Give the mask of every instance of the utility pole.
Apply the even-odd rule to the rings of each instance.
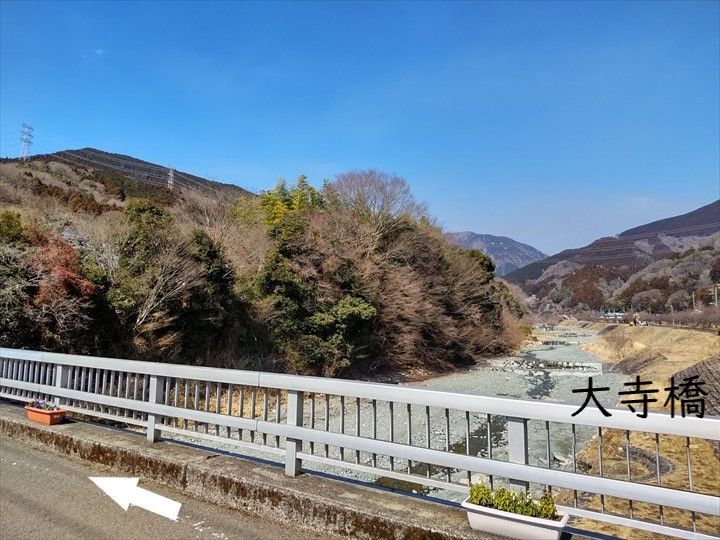
[[[171,165],[168,169],[168,176],[167,185],[169,190],[173,190],[174,184],[174,169]]]
[[[24,161],[26,161],[29,155],[29,149],[32,144],[33,132],[33,127],[27,123],[23,123],[21,133],[21,143],[20,158]]]

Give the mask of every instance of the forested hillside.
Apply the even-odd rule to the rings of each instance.
[[[668,314],[690,309],[697,310],[714,302],[714,286],[720,283],[720,200],[685,214],[661,220],[625,231],[613,237],[601,238],[583,248],[564,251],[511,273],[505,278],[523,287],[539,312],[560,312],[611,309],[638,311],[655,314]]]
[[[45,158],[26,162],[6,161],[0,164],[0,344],[7,346],[218,366],[243,367],[329,376],[372,377],[376,376],[415,377],[473,363],[482,356],[509,351],[522,340],[521,309],[504,284],[495,279],[493,262],[480,251],[465,250],[449,243],[413,197],[405,180],[375,171],[360,171],[341,175],[318,191],[300,177],[293,187],[282,183],[258,196],[242,193],[229,198],[187,185],[171,189],[125,175],[116,169]]]
[[[697,243],[696,239],[711,236],[720,232],[720,199],[688,213],[660,220],[624,231],[615,236],[599,238],[590,244],[580,248],[566,250],[513,271],[506,276],[507,280],[522,286],[530,281],[542,279],[544,273],[558,263],[569,262],[579,266],[598,265],[609,268],[637,271],[653,261],[662,259],[691,248]]]

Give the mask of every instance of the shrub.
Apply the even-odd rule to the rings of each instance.
[[[128,199],[145,199],[162,206],[169,206],[175,203],[178,197],[179,190],[170,190],[163,186],[159,186],[153,183],[140,181],[129,176],[125,176],[109,169],[93,169],[90,179],[103,185],[105,191],[108,196],[119,199],[121,201]]]
[[[488,255],[481,251],[476,249],[471,249],[467,251],[468,257],[477,261],[485,272],[492,275],[495,271],[495,265],[491,258]]]
[[[256,281],[256,301],[267,309],[264,319],[273,323],[267,327],[278,350],[296,372],[337,376],[363,376],[382,371],[401,372],[422,369],[435,372],[472,363],[475,356],[507,351],[523,338],[510,337],[508,320],[522,315],[522,309],[505,285],[494,280],[492,262],[483,252],[461,249],[448,242],[441,231],[422,214],[423,207],[413,200],[406,183],[401,179],[374,172],[364,172],[341,176],[318,194],[301,179],[290,189],[283,183],[260,198],[274,244]],[[242,215],[252,219],[253,211],[244,203]]]
[[[480,484],[471,484],[469,502],[477,505],[522,515],[554,520],[558,519],[557,510],[551,492],[546,490],[537,502],[533,501],[529,493],[512,491],[505,488],[500,488],[494,491],[480,482]]]
[[[34,177],[30,177],[28,183],[33,194],[44,198],[60,200],[75,212],[82,212],[90,214],[98,215],[107,210],[115,209],[115,207],[99,203],[91,194],[83,192],[73,188],[65,189],[50,184],[46,184]]]
[[[26,240],[19,213],[8,210],[2,210],[0,213],[0,243],[9,244],[17,244]]]
[[[472,504],[488,507],[492,507],[493,503],[493,493],[490,487],[486,486],[482,483],[471,484],[470,489],[470,497],[469,499]]]
[[[713,262],[710,271],[710,278],[712,282],[717,284],[720,283],[720,257],[717,257]]]

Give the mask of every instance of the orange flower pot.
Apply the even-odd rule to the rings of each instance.
[[[63,422],[66,412],[65,410],[49,410],[26,406],[24,406],[29,420],[47,425],[55,425]]]

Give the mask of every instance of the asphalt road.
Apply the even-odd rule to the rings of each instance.
[[[88,476],[119,476],[110,469],[48,453],[12,440],[5,436],[0,436],[0,540],[91,539],[143,540],[174,539],[192,539],[215,540],[243,539],[274,540],[288,538],[295,540],[327,538],[302,529],[295,529],[281,523],[199,501],[165,487],[140,479],[139,486],[182,503],[178,522],[173,521],[134,506],[125,511],[91,482]]]

